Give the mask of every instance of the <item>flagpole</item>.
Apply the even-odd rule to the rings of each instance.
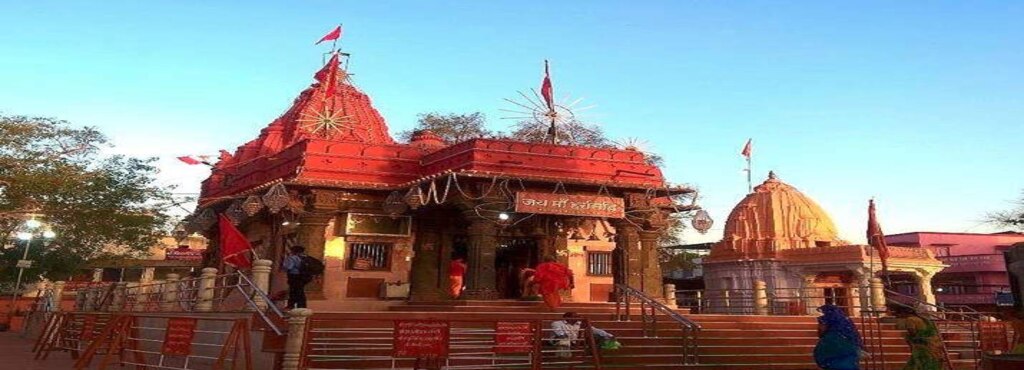
[[[333,40],[332,41],[332,48],[331,46],[332,52],[338,50],[336,47],[338,39],[340,39],[340,35],[339,37]],[[339,23],[338,26],[339,29],[341,29],[342,25],[342,23]]]
[[[752,152],[750,156],[749,154],[746,159],[747,159],[747,173],[748,189],[748,193],[752,193]]]

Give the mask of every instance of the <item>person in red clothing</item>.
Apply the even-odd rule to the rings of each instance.
[[[457,299],[461,294],[463,286],[463,278],[467,269],[467,266],[462,257],[456,257],[451,260],[449,271],[449,287],[450,293],[453,299]]]
[[[546,257],[544,262],[538,265],[533,278],[536,289],[541,294],[546,305],[553,310],[561,306],[561,300],[560,291],[571,289],[572,272],[566,265],[559,263],[552,257]]]

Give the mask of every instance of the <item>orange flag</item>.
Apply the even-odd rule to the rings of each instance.
[[[342,30],[340,25],[333,30],[328,33],[319,40],[315,45],[317,45],[325,41],[333,41],[339,39],[341,36]]]
[[[248,240],[224,214],[219,214],[219,247],[222,261],[226,264],[239,269],[248,269],[252,266],[249,254],[252,250],[252,246]]]
[[[553,89],[552,83],[550,77],[548,63],[545,59],[545,76],[542,82],[541,93],[549,110],[554,110]]]
[[[741,155],[749,159],[751,158],[752,150],[752,139],[748,139],[741,152]]]

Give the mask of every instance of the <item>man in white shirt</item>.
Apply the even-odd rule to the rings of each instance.
[[[573,312],[566,312],[563,316],[563,320],[556,320],[551,323],[551,327],[555,343],[560,349],[559,356],[564,357],[570,356],[570,351],[573,344],[579,344],[580,335],[582,328],[582,322],[577,314]],[[599,346],[606,341],[614,340],[614,336],[606,331],[596,328],[591,325],[590,329],[593,334],[597,344]]]

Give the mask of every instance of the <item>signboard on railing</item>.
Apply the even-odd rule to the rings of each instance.
[[[624,218],[624,198],[588,195],[578,195],[530,192],[516,192],[515,213],[529,213],[563,215],[611,218]]]
[[[395,320],[394,325],[394,357],[421,358],[436,358],[447,357],[449,352],[450,330],[450,323],[446,321],[430,320]]]
[[[1009,350],[1009,346],[1007,332],[1008,332],[1006,322],[979,322],[980,349],[984,352],[1000,351],[1004,352]]]
[[[192,249],[186,246],[175,248],[165,248],[165,260],[188,261],[202,261],[204,249]]]
[[[195,334],[196,326],[198,321],[194,318],[169,318],[166,326],[164,342],[162,346],[161,353],[165,355],[178,356],[189,356],[191,353],[191,349]]]
[[[533,347],[533,332],[531,322],[497,322],[495,328],[495,340],[494,353],[527,353],[532,351]]]

